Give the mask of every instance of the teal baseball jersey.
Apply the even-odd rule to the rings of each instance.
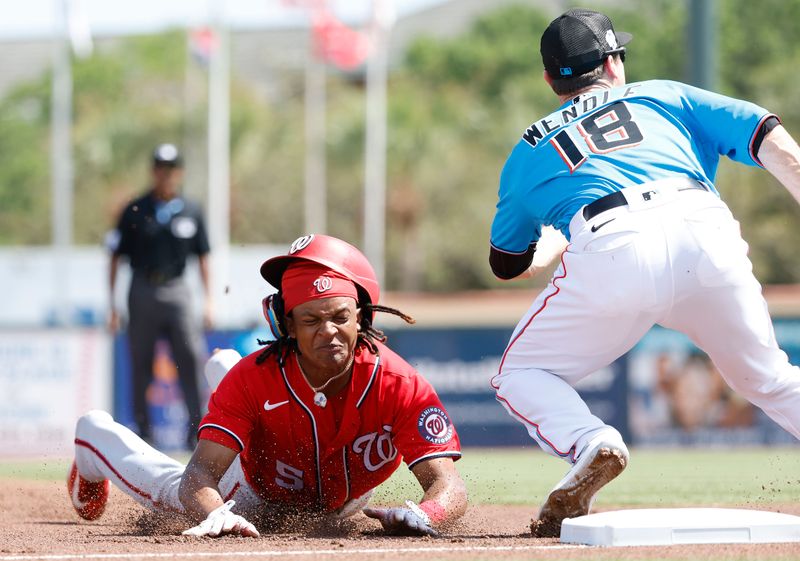
[[[581,207],[599,198],[630,186],[673,177],[686,177],[702,182],[715,194],[714,180],[720,156],[724,155],[736,161],[755,166],[761,165],[754,153],[754,141],[761,124],[772,114],[758,105],[724,96],[673,81],[653,80],[585,93],[562,105],[559,109],[529,126],[506,162],[501,174],[497,208],[491,231],[491,244],[494,249],[511,254],[525,253],[540,237],[542,225],[552,225],[569,238],[568,222]]]

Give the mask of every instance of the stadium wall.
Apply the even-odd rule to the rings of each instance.
[[[0,251],[0,287],[9,297],[0,311],[0,381],[5,391],[0,395],[0,456],[69,456],[74,422],[88,408],[110,409],[120,421],[130,422],[130,372],[124,333],[113,337],[103,327],[108,308],[107,257],[102,248],[75,248],[68,259],[69,271],[57,270],[48,248],[5,248]],[[682,334],[655,328],[626,356],[586,380],[579,389],[595,413],[620,429],[632,443],[641,445],[712,444],[763,444],[791,442],[791,438],[757,410],[728,391],[713,368]],[[466,445],[507,445],[532,444],[524,430],[495,401],[489,384],[517,319],[523,315],[538,288],[527,290],[488,291],[440,295],[387,293],[383,302],[416,317],[417,325],[407,327],[391,316],[381,315],[379,326],[388,332],[390,345],[429,378],[441,395]],[[283,250],[274,246],[232,247],[230,258],[232,283],[220,305],[229,309],[230,326],[208,333],[208,347],[234,347],[244,354],[257,350],[257,339],[269,337],[261,319],[260,300],[270,288],[254,274],[263,259]],[[150,394],[159,445],[166,449],[178,447],[185,417],[166,344],[161,344]],[[765,294],[775,319],[777,340],[795,364],[800,364],[800,286],[765,287]],[[56,326],[55,307],[63,301],[71,311],[69,328]],[[127,282],[123,276],[116,299],[123,310]],[[199,279],[189,278],[199,297]]]

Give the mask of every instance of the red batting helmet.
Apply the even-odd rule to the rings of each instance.
[[[291,263],[300,260],[307,260],[327,267],[345,276],[353,282],[358,289],[360,300],[373,304],[377,304],[380,296],[380,288],[374,270],[366,258],[358,249],[346,242],[337,238],[325,235],[311,234],[296,239],[291,245],[288,254],[274,257],[264,262],[260,270],[262,277],[280,291],[283,273]]]

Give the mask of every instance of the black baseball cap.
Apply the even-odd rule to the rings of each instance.
[[[633,37],[630,33],[615,31],[610,19],[605,14],[585,9],[577,8],[566,12],[551,22],[541,37],[540,49],[544,66],[549,75],[554,78],[568,78],[588,72],[601,64],[607,56],[626,52],[624,47]]]
[[[178,167],[183,167],[183,159],[181,153],[175,145],[170,143],[162,143],[155,147],[153,154],[153,166]]]

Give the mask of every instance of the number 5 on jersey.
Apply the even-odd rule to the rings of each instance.
[[[644,139],[639,128],[633,120],[627,105],[622,101],[618,101],[578,121],[577,127],[589,151],[596,154],[602,154],[637,145]],[[587,159],[587,152],[577,145],[567,130],[562,130],[550,140],[551,145],[556,149],[572,173]]]

